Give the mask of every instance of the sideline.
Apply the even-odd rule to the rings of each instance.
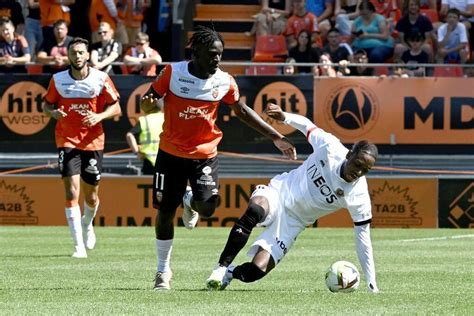
[[[396,241],[403,242],[410,242],[427,241],[446,240],[453,239],[472,238],[474,238],[474,234],[468,234],[466,235],[456,235],[450,236],[436,237],[422,238],[406,239],[402,240],[398,240]]]

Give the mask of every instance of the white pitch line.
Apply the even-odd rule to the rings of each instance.
[[[400,240],[398,241],[404,242],[408,242],[425,241],[444,240],[453,239],[470,238],[474,238],[474,234],[469,234],[465,235],[460,235],[448,236],[440,237],[422,238],[408,239]]]

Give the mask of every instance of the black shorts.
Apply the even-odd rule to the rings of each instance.
[[[193,192],[193,200],[206,201],[214,195],[218,195],[218,161],[217,157],[206,159],[190,159],[178,157],[167,153],[160,149],[158,152],[153,179],[153,204],[155,208],[165,210],[173,211],[182,203],[182,199],[185,192],[188,180]]]
[[[64,177],[68,177],[73,175],[80,174],[84,182],[91,185],[97,185],[100,180],[101,176],[103,156],[103,151],[88,151],[72,148],[66,148],[58,148],[58,166],[60,174]]]

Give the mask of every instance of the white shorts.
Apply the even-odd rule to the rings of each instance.
[[[266,226],[265,231],[260,234],[252,245],[248,252],[249,257],[253,257],[257,253],[259,246],[268,252],[269,252],[274,260],[275,264],[279,263],[289,250],[295,241],[298,235],[307,227],[300,221],[291,216],[280,206],[278,194],[277,190],[269,186],[259,185],[253,193],[252,196],[263,196],[269,201],[270,207],[269,214],[259,226]]]

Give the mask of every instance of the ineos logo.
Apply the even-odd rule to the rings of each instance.
[[[0,107],[0,113],[3,122],[7,128],[17,134],[24,135],[31,135],[40,132],[48,123],[50,119],[43,114],[42,105],[42,98],[46,91],[43,86],[31,81],[23,81],[11,85],[2,95]]]
[[[373,92],[368,88],[359,84],[346,84],[336,88],[329,95],[328,99],[325,103],[327,107],[326,112],[329,116],[329,122],[334,123],[334,128],[344,134],[350,133],[351,136],[360,135],[366,133],[373,127],[378,116],[378,101]]]

